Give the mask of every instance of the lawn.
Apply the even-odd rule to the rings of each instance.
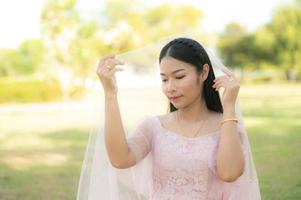
[[[24,200],[52,200],[56,199],[63,200],[74,200],[76,196],[77,186],[90,128],[102,122],[103,108],[103,100],[100,92],[96,98],[89,101],[80,102],[37,104],[15,105],[0,105],[0,200],[13,200],[17,199]],[[245,124],[248,131],[250,141],[260,183],[262,199],[267,200],[294,200],[301,199],[301,88],[301,84],[274,84],[242,85],[239,93]],[[130,90],[122,89],[120,93],[120,104],[122,116],[126,131],[130,131],[135,125],[139,117],[149,114],[163,114],[166,110],[166,103],[158,89]]]

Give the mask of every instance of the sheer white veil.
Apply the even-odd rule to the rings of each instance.
[[[133,167],[125,169],[118,169],[113,167],[110,163],[106,152],[104,140],[104,100],[99,87],[98,90],[96,110],[101,113],[95,127],[91,129],[83,162],[79,182],[77,196],[77,200],[148,200],[149,196],[152,191],[152,179],[151,175],[152,165],[152,155],[150,153],[141,161]],[[115,57],[123,61],[127,64],[121,66],[125,71],[115,73],[118,87],[118,97],[122,120],[127,138],[133,134],[136,126],[146,118],[152,116],[166,113],[168,108],[169,102],[161,91],[161,80],[159,74],[159,54],[162,47],[172,39],[167,38],[138,49],[120,54]],[[233,183],[223,183],[216,180],[216,184],[224,184],[224,187],[230,187],[234,188],[228,199],[238,200],[243,192],[245,200],[257,200],[261,199],[257,174],[246,129],[243,120],[238,97],[235,105],[238,121],[238,125],[242,131],[241,138],[244,146],[245,164],[245,170],[242,176]],[[215,76],[216,77],[223,75],[222,68],[226,68],[210,49],[203,46],[207,53],[211,62]],[[216,199],[212,193],[211,199]],[[218,92],[221,94],[223,89]],[[220,191],[212,191],[217,193]]]

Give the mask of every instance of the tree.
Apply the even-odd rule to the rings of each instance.
[[[301,42],[300,38],[301,32],[301,5],[297,3],[294,5],[290,5],[279,8],[274,14],[271,22],[267,25],[270,30],[274,33],[275,37],[275,42],[273,47],[276,51],[275,54],[274,59],[276,59],[279,65],[283,67],[286,73],[287,79],[291,79],[291,71],[298,71],[301,76]]]
[[[226,65],[239,68],[243,68],[245,66],[246,60],[248,60],[246,56],[246,52],[252,39],[253,38],[246,38],[246,31],[244,27],[237,23],[232,22],[234,23],[231,23],[227,24],[223,32],[220,36],[217,45],[218,51],[220,54]]]
[[[45,54],[45,47],[41,41],[39,40],[26,40],[20,44],[20,46],[15,49],[5,49],[0,52],[0,76],[4,76],[25,75],[29,75],[33,73],[38,69],[40,68],[42,63],[43,63]]]
[[[110,41],[115,50],[125,51],[145,45],[162,38],[165,37],[183,33],[186,31],[197,32],[200,26],[203,15],[201,11],[189,5],[181,4],[178,5],[174,4],[161,4],[157,6],[150,7],[146,7],[143,1],[139,0],[130,1],[120,0],[111,0],[106,3],[101,13],[103,19],[102,21],[101,28],[106,30],[107,33],[112,35]]]
[[[260,27],[253,33],[246,33],[243,28],[243,27],[235,23],[229,24],[225,27],[225,31],[221,35],[217,45],[219,50],[227,65],[237,66],[242,68],[261,69],[267,66],[271,67],[276,67],[276,66],[285,72],[287,79],[294,79],[294,73],[298,72],[301,78],[301,40],[297,38],[301,35],[301,8],[300,1],[295,3],[295,5],[290,5],[279,7],[274,13],[271,21],[262,27]]]

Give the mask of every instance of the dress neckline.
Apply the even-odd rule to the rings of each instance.
[[[214,135],[220,132],[220,129],[215,131],[210,132],[205,134],[200,135],[196,137],[188,137],[180,134],[176,132],[166,128],[162,126],[161,122],[159,118],[159,116],[154,116],[154,117],[158,123],[160,128],[164,130],[169,134],[171,134],[181,138],[183,138],[187,140],[195,140],[205,137],[212,135]]]

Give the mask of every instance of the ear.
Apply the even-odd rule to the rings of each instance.
[[[207,79],[209,72],[209,65],[208,64],[204,64],[203,67],[202,73],[200,75],[201,80],[204,81]]]

